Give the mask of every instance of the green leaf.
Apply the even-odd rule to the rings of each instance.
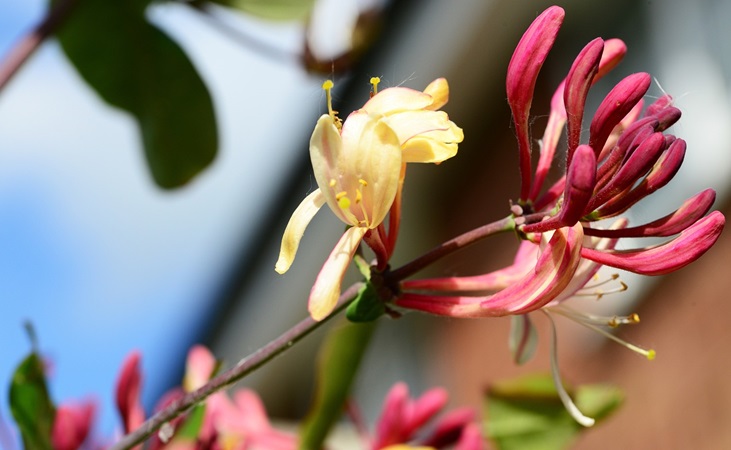
[[[107,102],[132,114],[136,119],[140,128],[147,161],[157,185],[166,188],[174,188],[185,184],[211,163],[215,157],[218,146],[217,128],[211,97],[204,83],[191,62],[180,47],[159,29],[147,22],[144,13],[149,0],[122,1],[86,0],[77,6],[57,35],[64,51],[85,81]]]
[[[43,361],[34,350],[30,355],[23,360],[14,372],[10,387],[9,398],[11,412],[20,431],[25,450],[52,450],[51,438],[53,423],[55,416],[55,408],[51,401],[46,384]]]
[[[533,375],[495,383],[488,391],[486,402],[486,424],[489,436],[495,444],[496,448],[503,450],[555,450],[568,448],[580,433],[588,429],[577,423],[566,411],[558,395],[550,375]],[[610,415],[622,403],[623,395],[618,388],[606,385],[584,385],[574,391],[575,403],[583,413],[600,421]]]
[[[342,322],[331,330],[320,351],[318,359],[317,385],[313,404],[300,430],[300,450],[320,450],[330,430],[342,413],[343,408],[359,366],[374,330],[376,322],[360,324]]]
[[[386,309],[384,304],[377,292],[370,279],[359,291],[357,296],[353,302],[349,305],[346,311],[346,316],[349,321],[359,323],[366,322],[370,322],[375,320],[385,313]]]
[[[315,4],[315,0],[212,0],[214,2],[240,10],[248,14],[264,19],[278,21],[303,20],[307,17]]]
[[[206,408],[206,403],[201,403],[194,407],[176,433],[174,441],[195,442],[199,434],[204,421]]]

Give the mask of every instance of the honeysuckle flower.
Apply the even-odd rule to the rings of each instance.
[[[427,423],[433,419],[445,406],[448,400],[448,394],[441,388],[432,388],[417,399],[411,398],[408,387],[405,383],[396,383],[386,396],[381,414],[377,421],[375,434],[370,447],[374,450],[421,449],[438,449],[455,445],[455,450],[479,450],[483,448],[483,441],[478,429],[474,428],[475,412],[470,408],[462,408],[453,410],[442,416],[435,425],[430,436],[416,440],[417,435]]]
[[[294,212],[284,232],[279,257],[274,269],[279,273],[285,273],[293,263],[298,246],[306,227],[322,205],[326,203],[334,214],[349,227],[338,242],[319,273],[310,293],[308,308],[312,317],[320,321],[332,311],[339,295],[341,282],[348,265],[363,239],[374,250],[379,268],[384,269],[393,250],[400,218],[400,198],[406,163],[413,162],[439,163],[456,155],[458,143],[463,139],[462,130],[450,121],[446,113],[438,111],[448,100],[448,84],[443,78],[433,81],[423,92],[401,87],[377,90],[378,78],[373,78],[373,97],[362,108],[350,114],[342,124],[332,109],[330,98],[331,81],[323,83],[328,99],[328,113],[319,118],[310,142],[310,156],[318,188],[306,197]],[[388,231],[383,224],[384,218],[390,214]]]
[[[524,362],[532,354],[535,333],[526,313],[537,310],[563,315],[651,359],[656,353],[623,341],[604,329],[640,322],[637,315],[600,317],[576,311],[563,302],[577,295],[593,295],[598,298],[610,292],[627,288],[617,277],[592,283],[600,267],[604,265],[645,275],[661,275],[680,269],[703,255],[717,240],[725,224],[725,217],[718,211],[709,212],[715,199],[715,191],[708,189],[687,200],[675,211],[659,219],[637,226],[628,226],[627,219],[618,217],[639,201],[666,185],[680,168],[686,149],[685,141],[665,132],[680,118],[680,110],[673,106],[671,97],[665,94],[643,111],[643,98],[650,86],[651,76],[645,73],[632,74],[620,81],[605,97],[591,119],[587,144],[581,144],[582,120],[589,88],[622,60],[627,48],[620,40],[594,39],[582,50],[553,96],[546,130],[540,143],[540,156],[533,176],[529,130],[529,116],[535,82],[564,18],[564,11],[556,5],[543,12],[528,29],[518,45],[509,65],[506,84],[516,132],[520,157],[521,196],[512,210],[518,235],[524,239],[511,266],[491,273],[474,276],[402,281],[400,293],[393,303],[398,307],[455,317],[514,316],[510,344],[517,362]],[[579,423],[589,426],[595,422],[578,411],[560,381],[554,328],[551,343],[552,371],[557,390],[567,409]],[[567,135],[565,175],[543,193],[543,186],[565,127]],[[631,249],[618,249],[624,237],[673,237],[663,244]],[[599,288],[606,282],[620,283],[616,290]],[[608,228],[605,219],[614,219]]]
[[[87,437],[92,426],[96,408],[95,402],[90,401],[76,404],[75,403],[63,404],[58,407],[55,414],[52,430],[51,442],[55,450],[75,450],[81,447]]]

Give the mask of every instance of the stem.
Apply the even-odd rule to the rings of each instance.
[[[42,20],[42,21],[27,34],[21,38],[0,63],[0,92],[4,88],[20,68],[37,49],[44,40],[54,33],[67,18],[72,10],[78,2],[78,0],[60,0],[54,3],[47,15]]]
[[[210,395],[235,383],[265,364],[288,349],[346,307],[355,297],[363,283],[356,283],[341,294],[337,308],[329,316],[319,322],[309,317],[301,321],[278,337],[248,356],[244,358],[235,366],[215,377],[206,384],[194,392],[188,393],[151,417],[135,430],[124,437],[107,450],[127,450],[141,443],[164,424],[168,422],[204,400]]]
[[[492,235],[501,232],[511,230],[515,228],[515,219],[511,216],[502,219],[482,226],[467,232],[443,243],[428,252],[395,270],[390,271],[388,279],[398,282],[405,279],[442,258],[458,250]]]
[[[509,216],[502,219],[482,226],[465,233],[441,244],[425,254],[398,268],[388,272],[388,278],[390,282],[398,283],[437,261],[438,260],[454,252],[495,234],[516,229],[517,225],[525,223],[531,223],[542,220],[546,215],[545,211],[517,217]]]

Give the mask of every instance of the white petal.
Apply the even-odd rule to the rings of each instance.
[[[308,309],[313,319],[320,321],[329,315],[336,305],[340,294],[342,280],[349,264],[364,235],[368,230],[363,227],[350,227],[343,235],[336,245],[323,266],[311,290],[308,305]]]
[[[279,257],[275,265],[275,270],[281,274],[285,273],[289,268],[293,262],[301,239],[307,226],[314,216],[324,203],[325,199],[319,188],[306,197],[297,208],[292,215],[287,225],[282,239]]]

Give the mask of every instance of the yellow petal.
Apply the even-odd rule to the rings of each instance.
[[[404,162],[409,163],[417,162],[422,163],[439,163],[456,155],[458,150],[458,144],[454,143],[444,143],[428,137],[416,137],[408,141],[402,148],[402,157]]]
[[[438,110],[448,102],[449,98],[449,89],[447,81],[445,78],[438,78],[431,82],[424,90],[424,92],[432,97],[433,101],[426,109],[434,110]]]
[[[275,270],[281,274],[285,273],[289,268],[294,260],[298,247],[300,241],[307,226],[317,212],[324,203],[325,199],[319,188],[306,197],[297,208],[292,215],[287,225],[282,239],[279,257],[275,265]]]
[[[395,131],[402,146],[408,140],[418,135],[434,131],[445,131],[453,128],[457,128],[449,119],[446,113],[439,111],[432,111],[423,110],[419,111],[408,111],[395,114],[389,116],[385,119],[390,127]]]
[[[362,108],[370,113],[375,113],[383,115],[388,115],[400,112],[412,110],[421,110],[430,106],[434,101],[431,96],[422,92],[408,88],[400,87],[394,87],[385,89],[381,91],[370,99]]]
[[[318,275],[310,293],[308,309],[313,319],[320,321],[329,315],[336,305],[340,294],[342,280],[350,262],[367,229],[363,227],[350,227],[343,235],[329,256]]]

